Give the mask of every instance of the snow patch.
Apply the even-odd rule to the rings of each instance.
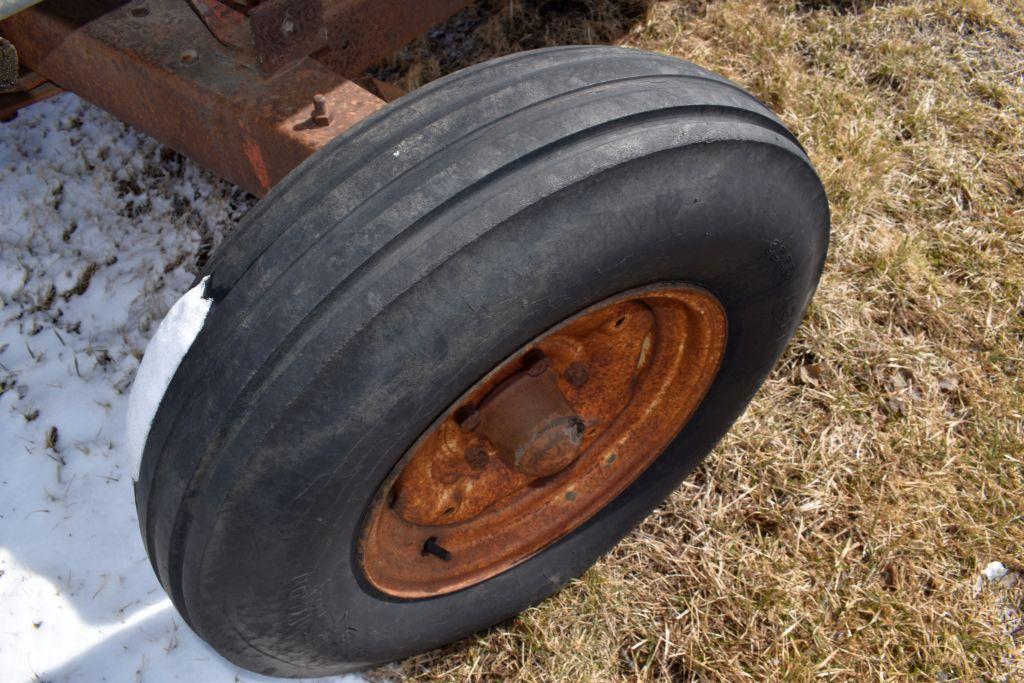
[[[175,681],[211,683],[264,682],[271,679],[244,671],[219,656],[183,623],[155,577],[140,537],[132,480],[145,433],[132,437],[125,431],[130,389],[142,358],[161,370],[142,370],[150,408],[132,407],[145,426],[172,369],[169,359],[184,351],[186,321],[195,326],[207,304],[199,291],[178,301],[193,284],[197,266],[255,201],[251,197],[69,93],[22,110],[14,121],[0,125],[0,681]],[[166,334],[173,338],[175,353],[146,343],[174,307]]]
[[[1000,561],[993,561],[986,565],[986,566],[982,571],[982,575],[991,582],[994,582],[999,580],[1006,576],[1008,570]]]
[[[129,456],[135,464],[136,479],[148,433],[160,403],[178,367],[202,328],[213,301],[204,297],[208,276],[178,300],[167,313],[147,347],[132,387],[127,411],[126,437]]]

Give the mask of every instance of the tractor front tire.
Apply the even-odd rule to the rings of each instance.
[[[148,434],[136,492],[141,528],[158,578],[191,628],[233,663],[270,676],[324,676],[398,660],[466,637],[541,601],[592,565],[674,490],[741,414],[793,335],[820,277],[828,244],[829,214],[824,190],[799,142],[763,104],[723,78],[676,58],[612,47],[563,47],[516,54],[454,73],[390,104],[307,160],[255,207],[207,265],[205,295],[213,301],[204,325],[170,382]],[[403,485],[414,509],[399,522],[426,530],[413,555],[383,523],[415,446],[443,428],[475,443],[466,473],[506,466],[493,494],[469,505],[458,483],[457,501],[440,512],[463,520],[447,525],[435,519],[433,495],[461,477],[460,469],[431,492],[429,473]],[[627,439],[638,438],[622,418],[588,418],[597,403],[637,411],[639,398],[668,361],[651,361],[651,343],[694,370],[678,371],[644,415],[659,438],[631,442],[632,471],[600,483],[587,443],[608,467],[627,458],[607,444],[614,427]],[[513,522],[585,497],[589,505],[533,539],[526,530],[499,548],[475,538],[473,566],[460,566],[458,526],[515,508]],[[527,435],[555,439],[577,459],[520,461],[529,448],[501,444]],[[630,346],[609,341],[622,323],[615,305],[641,316]],[[530,406],[549,400],[562,431],[541,433]],[[474,398],[493,424],[474,429],[464,411]],[[498,382],[518,388],[502,409],[493,395]],[[611,359],[585,369],[572,353]],[[579,499],[567,478],[591,476]],[[536,498],[556,481],[559,498]],[[502,431],[506,420],[519,419],[514,437]],[[548,385],[523,379],[550,372]],[[550,357],[538,371],[539,348]]]

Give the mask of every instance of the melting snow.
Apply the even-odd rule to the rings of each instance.
[[[240,670],[218,656],[185,626],[154,577],[140,539],[132,489],[136,463],[124,432],[128,393],[149,338],[174,302],[189,289],[197,259],[208,253],[251,204],[253,199],[68,93],[23,111],[14,121],[0,126],[0,678],[7,680],[204,681],[269,680]],[[191,321],[201,320],[202,297],[192,297]]]
[[[992,561],[982,571],[983,576],[990,581],[997,581],[1003,578],[1008,573],[1006,568],[1000,561]]]
[[[149,429],[163,396],[181,362],[202,328],[212,302],[204,297],[208,277],[183,295],[170,309],[147,346],[143,359],[137,371],[128,403],[126,433],[125,439],[131,460],[135,465],[136,479]]]

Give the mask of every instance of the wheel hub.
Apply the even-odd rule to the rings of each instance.
[[[474,385],[421,436],[382,485],[368,511],[360,543],[362,567],[368,580],[383,593],[413,599],[445,594],[483,581],[529,558],[597,513],[643,472],[673,440],[696,409],[716,375],[726,343],[726,315],[715,297],[704,289],[671,283],[632,290],[592,306],[531,341]]]
[[[537,352],[528,367],[503,382],[487,395],[475,415],[479,417],[479,423],[473,431],[493,446],[508,467],[528,477],[544,477],[553,475],[568,466],[579,454],[585,427],[584,421],[575,413],[558,386],[557,377],[548,358]]]

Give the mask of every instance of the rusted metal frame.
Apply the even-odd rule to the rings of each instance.
[[[18,47],[23,63],[62,87],[76,93],[254,194],[262,195],[309,155],[384,104],[381,99],[316,61],[306,57],[276,76],[264,77],[259,68],[219,42],[185,2],[76,2],[53,0],[0,22],[0,31]],[[326,126],[311,121],[313,96],[322,93],[329,116]]]
[[[327,48],[314,55],[333,70],[354,78],[379,61],[470,4],[470,0],[417,0],[413,3],[406,0],[323,0],[325,21],[327,29]]]
[[[366,69],[469,4],[469,0],[421,0],[414,3],[407,0],[263,0],[257,3],[243,3],[236,0],[188,0],[203,21],[222,44],[249,56],[265,73],[272,73],[303,57],[314,53],[334,70],[351,78],[357,77]]]
[[[255,48],[250,31],[247,7],[233,2],[221,0],[187,0],[196,13],[216,39],[224,46],[243,53],[252,61],[256,61]]]
[[[269,74],[328,45],[328,32],[324,20],[324,12],[321,0],[263,0],[250,11],[250,29],[259,65]]]
[[[249,4],[228,0],[187,0],[199,17],[222,44],[246,56],[249,61],[257,64],[264,73],[272,73],[303,58],[327,45],[327,35],[321,0],[265,0],[259,3]]]
[[[61,88],[30,70],[22,68],[21,72],[15,86],[0,92],[0,122],[9,121],[21,109],[64,92]]]

